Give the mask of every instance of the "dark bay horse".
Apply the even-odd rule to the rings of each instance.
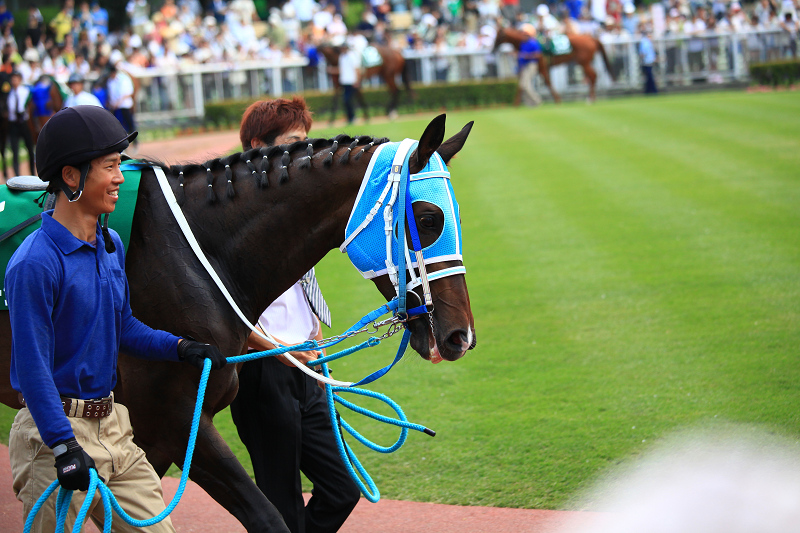
[[[600,53],[607,71],[613,77],[612,71],[603,45],[599,39],[587,34],[567,34],[572,48],[571,53],[553,56],[545,54],[539,64],[539,72],[543,78],[556,103],[561,101],[560,95],[553,89],[550,78],[549,68],[558,65],[574,62],[581,66],[584,72],[586,80],[589,86],[589,100],[593,102],[596,98],[595,86],[596,86],[597,73],[592,65],[596,52]],[[522,42],[527,40],[528,36],[522,31],[506,27],[500,27],[497,32],[493,50],[495,54],[501,44],[510,43],[518,51]]]
[[[321,139],[239,153],[204,163],[162,167],[200,246],[251,324],[267,306],[344,240],[345,227],[376,146],[387,140],[342,135],[334,139]],[[238,318],[189,247],[173,217],[151,167],[142,173],[126,262],[133,313],[148,325],[217,345],[228,356],[243,354],[250,330]],[[164,362],[148,362],[120,354],[116,398],[128,407],[137,441],[161,477],[173,463],[183,464],[200,372],[189,365]],[[190,477],[243,524],[249,532],[288,531],[278,512],[255,485],[213,425],[213,416],[232,401],[238,390],[237,367],[231,365],[210,374]],[[433,280],[431,288],[435,308],[431,319],[409,321],[412,348],[427,360],[435,354],[454,362],[475,345],[474,324],[464,274]],[[410,172],[419,172],[436,150],[447,162],[465,145],[472,123],[444,143],[445,118],[442,114],[428,125],[410,159]],[[7,311],[0,314],[0,401],[12,407],[21,408],[9,383],[11,331]],[[436,221],[438,207],[423,200],[414,202],[413,211],[424,247],[434,242],[443,228]],[[374,282],[387,301],[396,295],[385,275]],[[459,260],[432,264],[429,272],[462,264]]]
[[[391,119],[397,116],[397,107],[399,99],[399,89],[395,78],[400,75],[404,88],[413,99],[413,91],[410,85],[410,80],[407,70],[407,63],[401,52],[397,49],[382,45],[373,45],[380,55],[382,61],[380,65],[370,67],[362,70],[362,79],[378,76],[385,82],[390,94],[390,98],[387,108],[387,114]],[[318,51],[323,55],[328,66],[328,73],[334,88],[333,104],[331,114],[331,123],[335,118],[341,94],[338,65],[341,47],[324,44],[318,47]],[[360,89],[356,89],[355,94],[359,105],[363,111],[365,119],[369,118],[367,105]]]

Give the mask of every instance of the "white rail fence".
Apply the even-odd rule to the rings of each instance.
[[[305,57],[278,61],[256,61],[233,64],[193,65],[176,69],[147,69],[135,73],[141,82],[138,103],[138,122],[170,122],[177,119],[199,119],[204,116],[205,104],[231,99],[280,97],[285,94],[309,91],[328,91],[331,87],[324,62],[312,67]],[[654,72],[659,87],[738,82],[746,82],[749,77],[748,64],[786,57],[790,49],[790,35],[780,31],[753,31],[740,33],[715,34],[693,37],[684,36],[653,39],[659,58]],[[497,55],[487,50],[449,50],[443,53],[406,50],[412,82],[428,86],[434,83],[513,78],[516,74],[516,57],[512,50],[502,49]],[[637,38],[603,36],[602,40],[614,75],[613,82],[598,53],[594,67],[598,73],[598,92],[640,89],[643,83],[639,62]],[[582,77],[581,69],[567,65],[551,68],[551,79],[556,90],[567,95],[579,96],[588,92]],[[380,82],[374,77],[365,84],[375,86]]]

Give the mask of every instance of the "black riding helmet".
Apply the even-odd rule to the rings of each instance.
[[[91,160],[101,156],[115,152],[121,153],[137,136],[139,132],[128,134],[112,113],[98,106],[82,105],[62,109],[53,115],[45,124],[40,132],[36,147],[35,157],[40,179],[57,184],[71,202],[78,200],[82,193]],[[63,166],[74,166],[82,171],[78,190],[73,192],[60,180]]]
[[[138,131],[128,134],[112,113],[98,106],[82,105],[62,109],[53,115],[41,129],[37,142],[35,157],[40,179],[60,188],[70,202],[77,201],[82,195],[91,160],[115,152],[120,153],[137,137]],[[63,166],[74,166],[80,169],[79,188],[73,192],[61,178]],[[105,214],[102,229],[106,251],[111,254],[116,250],[108,230],[108,214]]]

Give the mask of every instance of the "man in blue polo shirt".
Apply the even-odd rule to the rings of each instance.
[[[522,42],[518,54],[518,62],[519,88],[523,104],[527,106],[536,106],[542,103],[541,97],[534,87],[534,83],[538,74],[539,61],[542,59],[542,49],[536,37],[536,28],[531,24],[525,24],[520,28],[528,37],[527,41]]]
[[[639,46],[639,55],[641,59],[641,68],[644,78],[644,94],[655,94],[658,92],[653,72],[653,68],[657,60],[656,51],[650,37],[651,32],[648,26],[642,25],[640,28],[642,34]]]
[[[110,112],[97,106],[77,106],[57,112],[43,128],[37,143],[36,162],[42,179],[49,182],[48,191],[57,193],[55,209],[42,214],[42,227],[28,236],[9,261],[5,279],[12,330],[11,382],[26,406],[18,412],[10,433],[9,448],[15,494],[23,503],[26,518],[43,491],[57,478],[64,489],[86,491],[90,482],[90,468],[95,468],[114,494],[124,510],[137,519],[151,518],[164,509],[160,480],[134,441],[127,409],[113,400],[118,352],[120,347],[132,355],[153,360],[184,360],[201,368],[205,358],[211,358],[213,369],[224,366],[225,358],[216,347],[182,339],[166,332],[151,329],[131,315],[122,241],[116,233],[98,222],[100,216],[114,211],[123,177],[120,170],[120,154],[138,133],[128,134]],[[52,496],[36,516],[33,531],[55,531],[55,500]],[[86,494],[74,493],[66,523],[69,531]],[[89,515],[102,530],[103,507],[95,501]],[[145,530],[149,532],[174,532],[169,518]],[[139,531],[120,520],[114,523],[115,531]]]

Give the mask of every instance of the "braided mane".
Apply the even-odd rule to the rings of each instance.
[[[388,142],[388,138],[374,138],[370,136],[351,137],[343,133],[331,139],[318,138],[295,142],[291,144],[256,148],[200,163],[196,162],[169,166],[158,160],[143,160],[146,164],[163,167],[168,173],[178,176],[179,186],[176,196],[179,205],[185,201],[184,186],[184,179],[197,179],[205,175],[208,188],[207,198],[210,203],[218,200],[213,187],[215,176],[213,172],[223,170],[226,181],[226,196],[230,198],[235,196],[234,181],[251,178],[257,181],[260,188],[270,187],[270,173],[276,174],[279,186],[289,181],[289,170],[293,163],[297,162],[296,169],[307,170],[313,168],[312,157],[323,150],[328,152],[322,163],[322,167],[329,167],[335,162],[340,165],[347,165],[351,159],[358,161],[363,154],[375,146]]]

